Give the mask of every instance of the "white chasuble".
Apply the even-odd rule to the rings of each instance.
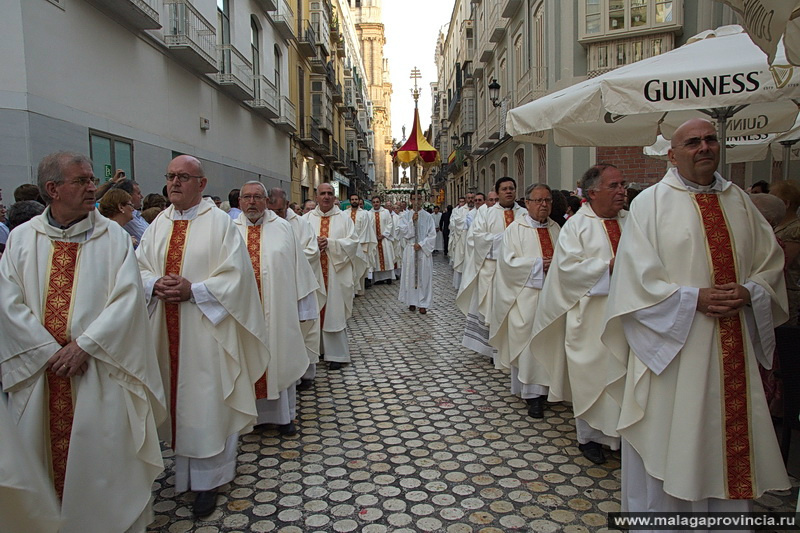
[[[289,222],[279,217],[268,209],[259,220],[253,223],[242,213],[234,223],[245,240],[254,270],[258,267],[258,284],[263,308],[271,357],[266,374],[256,384],[256,399],[277,399],[280,392],[285,390],[301,378],[309,365],[298,310],[298,303],[310,294],[314,293],[318,286],[314,275]]]
[[[605,392],[607,380],[616,381],[624,374],[625,361],[614,357],[600,342],[607,299],[607,290],[602,290],[603,280],[607,278],[621,229],[625,226],[626,212],[620,211],[615,220],[598,217],[587,203],[561,228],[550,267],[540,295],[529,349],[533,355],[545,368],[550,380],[549,401],[572,401],[575,418],[582,418],[592,427],[611,437],[618,437],[616,430],[619,414],[619,404]],[[520,369],[519,379],[524,383],[533,383],[536,377]]]
[[[420,210],[416,225],[412,219],[414,211],[409,209],[402,216],[399,223],[399,231],[401,236],[405,241],[405,246],[403,254],[403,275],[400,281],[400,287],[398,299],[406,305],[412,305],[423,308],[430,308],[433,294],[433,266],[432,255],[436,237],[435,227],[432,216],[424,210]],[[421,249],[417,251],[413,248],[415,243],[420,245]]]
[[[627,364],[618,432],[641,457],[646,474],[663,482],[663,492],[681,500],[697,501],[709,498],[749,500],[760,497],[765,491],[790,487],[763,391],[758,365],[770,367],[774,344],[772,329],[788,318],[783,271],[784,257],[767,222],[754,207],[746,192],[717,175],[713,192],[690,192],[672,168],[661,182],[645,190],[633,204],[616,259],[603,342]],[[731,281],[745,286],[751,295],[752,304],[730,319],[714,319],[692,309],[678,315],[673,325],[654,332],[654,341],[636,354],[618,328],[622,321],[626,333],[635,332],[624,321],[638,322],[651,308],[672,300],[677,308],[681,293]],[[672,329],[685,331],[676,343]],[[667,353],[661,347],[678,345]]]
[[[382,235],[384,238],[376,243],[375,249],[371,259],[371,267],[374,273],[394,271],[395,258],[394,247],[395,233],[394,220],[392,216],[386,208],[381,207],[379,210],[373,210],[369,212],[376,236]],[[375,281],[380,281],[384,279],[393,279],[393,276],[389,277],[382,277]]]
[[[156,218],[146,231],[137,251],[141,275],[152,310],[150,320],[156,339],[156,347],[171,409],[170,421],[159,428],[163,440],[173,443],[176,455],[199,459],[213,457],[221,452],[230,436],[250,430],[256,417],[254,384],[265,372],[270,360],[263,312],[253,271],[245,243],[228,215],[215,207],[209,199],[192,208],[197,214],[190,220],[180,220],[181,215],[172,205]],[[194,285],[201,285],[222,311],[206,316],[200,299],[173,304],[178,309],[177,320],[165,303],[152,295],[153,284],[176,266],[173,261],[179,261],[179,274]]]
[[[503,235],[502,252],[497,262],[497,269],[493,283],[494,303],[488,320],[490,324],[490,343],[499,351],[495,363],[498,368],[509,369],[513,366],[538,365],[528,350],[532,335],[533,323],[544,278],[542,259],[552,259],[560,228],[551,218],[541,224],[525,216],[510,225]],[[543,367],[531,372],[536,376],[536,384],[546,385],[547,380]]]
[[[49,209],[11,233],[0,266],[0,292],[3,296],[1,324],[0,363],[4,390],[9,394],[9,412],[25,445],[63,493],[61,510],[62,532],[104,532],[114,523],[124,530],[150,517],[151,482],[164,469],[155,425],[166,417],[165,401],[134,252],[128,235],[120,226],[93,211],[83,220],[64,230],[49,225]],[[89,354],[87,372],[67,380],[63,398],[48,398],[51,372],[45,370],[49,358],[71,340]],[[61,429],[67,430],[59,444],[53,440]],[[71,423],[65,418],[66,411],[71,411]]]
[[[346,320],[351,317],[354,294],[354,268],[358,269],[363,267],[364,262],[354,225],[351,219],[335,205],[327,213],[323,213],[319,207],[305,214],[304,218],[309,222],[317,236],[325,236],[328,240],[328,249],[321,252],[320,260],[327,299],[321,318],[321,329],[325,332],[338,332],[346,329]]]

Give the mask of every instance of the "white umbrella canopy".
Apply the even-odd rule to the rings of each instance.
[[[739,16],[742,24],[752,40],[767,56],[770,64],[774,63],[781,38],[785,49],[785,57],[789,64],[800,65],[800,0],[716,0],[731,7]]]
[[[798,105],[793,99],[800,99],[800,68],[770,66],[763,53],[738,26],[726,26],[694,36],[686,45],[666,53],[627,65],[538,99],[508,111],[505,130],[517,140],[541,142],[545,139],[543,132],[552,132],[556,144],[563,146],[646,146],[654,143],[659,133],[671,134],[677,126],[692,116],[712,117],[720,123],[720,135],[726,137],[727,119],[739,112],[748,114],[752,120],[741,120],[736,135],[780,132],[790,128],[797,115]],[[770,119],[764,122],[755,119],[762,115]]]

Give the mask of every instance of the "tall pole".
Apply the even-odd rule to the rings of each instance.
[[[415,204],[417,200],[417,176],[418,172],[414,168],[413,177],[413,198],[416,198],[412,204],[412,218],[414,226],[414,231],[415,239],[413,251],[414,251],[414,289],[418,290],[419,274],[419,255],[416,248],[419,241],[418,213],[415,209]],[[421,71],[415,66],[411,72],[410,78],[414,80],[414,87],[411,91],[415,107],[415,118],[417,128],[419,128],[418,117],[418,100],[421,92],[416,81],[421,78]],[[413,132],[419,135],[419,130],[412,128]],[[415,213],[417,216],[417,220],[413,220]]]

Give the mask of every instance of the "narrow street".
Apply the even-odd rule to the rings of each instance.
[[[237,479],[221,489],[218,508],[208,519],[195,521],[191,514],[192,493],[174,496],[171,458],[166,456],[166,469],[154,486],[156,519],[149,532],[333,532],[438,531],[450,533],[524,531],[572,533],[607,530],[606,513],[620,510],[620,453],[612,453],[607,464],[597,467],[579,454],[570,407],[549,404],[544,421],[534,421],[526,416],[525,404],[509,393],[509,376],[495,369],[489,360],[460,347],[464,318],[454,306],[451,269],[440,253],[434,259],[435,304],[427,316],[410,312],[397,301],[398,283],[374,287],[357,299],[349,333],[353,363],[340,371],[329,372],[321,363],[314,388],[298,394],[299,436],[280,438],[274,430],[242,436]],[[761,497],[757,510],[794,511],[793,490]]]

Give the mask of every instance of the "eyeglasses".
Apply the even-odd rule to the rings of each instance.
[[[244,195],[240,196],[240,201],[261,201],[267,198],[263,195],[252,194],[254,195]]]
[[[553,200],[552,198],[538,198],[534,199],[526,199],[527,202],[531,202],[535,204],[550,204],[554,201]]]
[[[685,148],[696,148],[700,146],[701,142],[704,142],[709,145],[715,145],[719,143],[718,137],[715,135],[708,135],[703,137],[694,137],[690,138],[683,142],[682,146]]]
[[[85,187],[90,183],[97,185],[99,184],[99,179],[92,177],[80,177],[70,180],[68,183],[72,185],[77,185]]]
[[[166,173],[165,176],[167,182],[171,182],[178,178],[182,182],[188,182],[192,178],[201,178],[205,176],[199,176],[191,175],[184,173],[177,174],[173,173]]]

